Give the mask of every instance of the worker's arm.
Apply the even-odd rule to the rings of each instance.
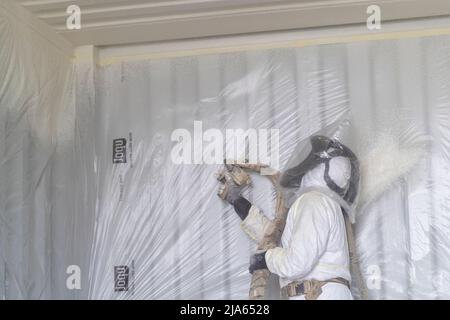
[[[236,212],[242,220],[241,224],[241,228],[254,240],[258,243],[260,243],[265,234],[267,229],[271,222],[256,206],[251,204],[247,199],[241,197],[234,202],[234,207]]]
[[[255,205],[253,205],[241,195],[242,186],[239,186],[233,183],[222,184],[218,192],[225,194],[224,200],[231,204],[242,221],[241,224],[242,229],[254,240],[258,243],[261,241],[267,228],[271,222]]]

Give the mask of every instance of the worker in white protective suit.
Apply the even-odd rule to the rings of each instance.
[[[355,200],[359,183],[359,168],[357,159],[351,150],[339,142],[323,136],[315,136],[310,139],[312,147],[307,157],[296,166],[286,171],[280,179],[280,185],[294,193],[293,202],[289,210],[281,240],[281,246],[253,255],[250,264],[250,272],[260,269],[266,269],[279,276],[283,295],[290,299],[306,300],[353,299],[350,290],[350,263],[344,214],[352,214],[350,206]],[[241,196],[241,188],[235,185],[228,190],[226,200],[231,203],[242,220],[241,225],[244,231],[253,239],[259,243],[271,222],[257,207]],[[354,222],[354,217],[350,216],[350,221]]]

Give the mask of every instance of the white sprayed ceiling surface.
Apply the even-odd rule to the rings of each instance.
[[[450,0],[377,0],[328,0],[324,1],[298,0],[294,1],[276,0],[173,0],[162,1],[154,0],[15,0],[75,45],[107,45],[183,39],[273,31],[288,30],[351,24],[365,24],[368,5],[377,4],[381,7],[383,20],[388,21],[450,15]],[[66,30],[67,8],[71,5],[78,5],[81,10],[81,30]]]

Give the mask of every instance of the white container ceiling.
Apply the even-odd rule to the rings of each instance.
[[[450,0],[378,0],[329,0],[321,1],[299,0],[295,1],[273,0],[172,0],[165,1],[149,0],[15,0],[69,40],[74,45],[111,45],[184,39],[274,31],[289,30],[365,23],[367,16],[366,10],[369,5],[376,4],[380,5],[383,21],[389,21],[442,16],[450,16]],[[81,8],[81,30],[66,30],[67,7],[74,4]]]

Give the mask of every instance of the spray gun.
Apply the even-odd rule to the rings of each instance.
[[[279,172],[263,164],[239,163],[233,164],[229,164],[225,161],[224,168],[215,177],[222,183],[217,195],[224,200],[227,198],[231,183],[243,187],[251,184],[250,175],[244,170],[252,171],[269,178],[277,192],[275,213],[275,217],[267,228],[261,241],[258,245],[258,252],[267,250],[273,248],[279,244],[284,227],[288,210],[284,205],[283,195],[278,186]],[[267,269],[253,271],[249,294],[249,298],[253,300],[263,299],[267,297],[267,284],[271,272]]]
[[[225,200],[227,196],[229,189],[229,184],[235,184],[242,187],[246,186],[251,184],[251,179],[249,173],[245,172],[243,168],[238,165],[234,164],[229,164],[225,162],[224,169],[219,172],[216,176],[217,180],[222,183],[223,187],[219,188],[218,195],[221,198]]]

